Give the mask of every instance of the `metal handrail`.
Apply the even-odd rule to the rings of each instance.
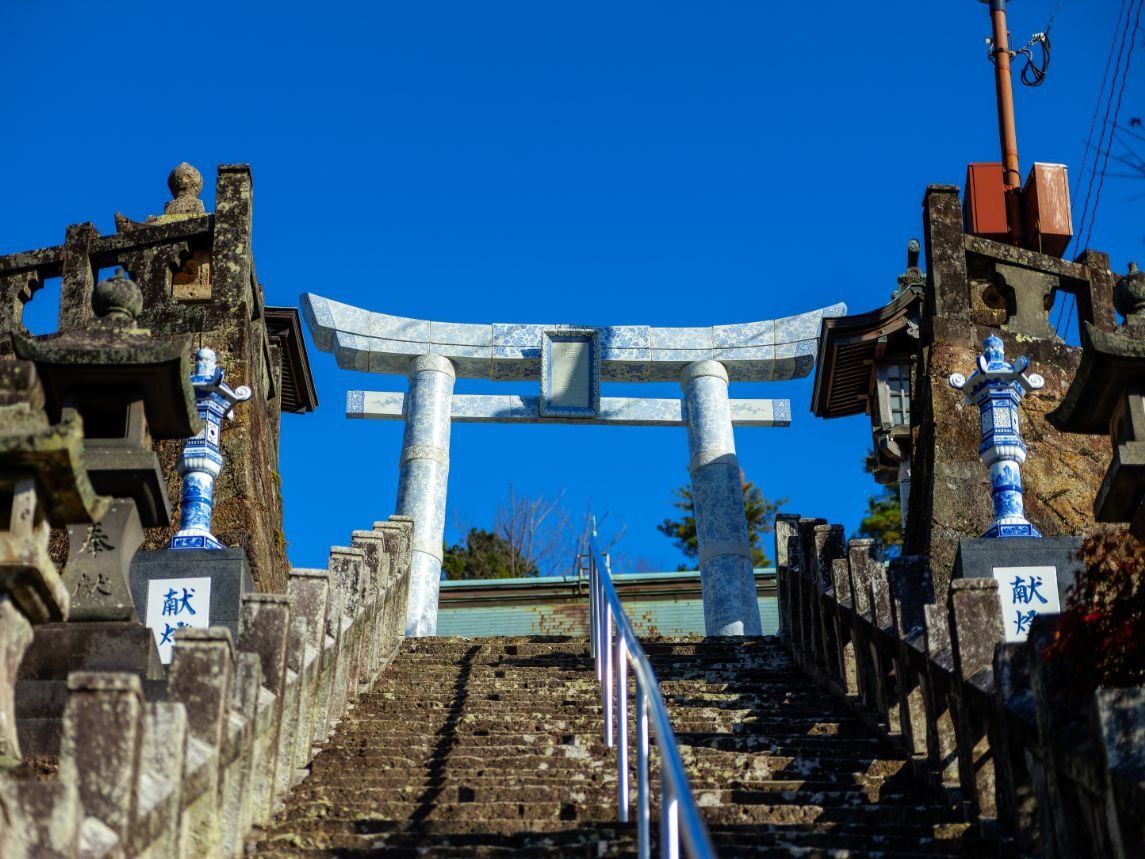
[[[590,578],[590,639],[598,680],[601,684],[605,724],[604,729],[606,748],[617,746],[619,822],[629,821],[628,662],[635,676],[637,747],[637,803],[638,856],[642,859],[650,858],[649,725],[653,729],[661,761],[661,795],[660,857],[679,859],[681,838],[690,859],[717,859],[708,831],[700,815],[687,778],[656,675],[621,604],[612,582],[609,558],[600,552],[594,528],[587,540]]]

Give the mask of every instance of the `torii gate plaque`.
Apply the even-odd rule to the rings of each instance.
[[[340,367],[374,373],[408,375],[409,394],[353,391],[346,396],[348,418],[405,419],[396,513],[414,519],[414,544],[406,635],[435,635],[444,528],[451,422],[610,423],[646,426],[687,426],[706,631],[710,635],[760,635],[761,627],[732,426],[789,426],[789,400],[728,400],[728,381],[763,382],[805,377],[812,371],[822,317],[845,315],[843,303],[781,319],[731,325],[688,328],[503,324],[479,325],[432,322],[372,312],[307,293],[299,300],[318,349],[334,353]],[[539,396],[453,395],[455,377],[541,382]],[[680,381],[683,399],[608,398],[600,396],[601,382]]]

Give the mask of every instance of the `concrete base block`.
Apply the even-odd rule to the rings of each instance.
[[[1059,583],[1064,587],[1072,581],[1071,571],[1080,569],[1080,564],[1072,557],[1082,545],[1082,537],[1060,537],[1025,538],[961,539],[955,557],[954,578],[993,577],[995,567],[1034,567],[1051,566],[1057,568]]]
[[[136,553],[130,569],[130,586],[132,598],[141,618],[147,619],[149,582],[153,580],[178,580],[206,578],[210,580],[209,625],[225,627],[230,630],[233,638],[237,640],[242,595],[256,591],[245,550],[238,548],[217,550],[165,550]]]

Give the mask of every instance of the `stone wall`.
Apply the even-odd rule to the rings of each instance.
[[[1043,658],[1042,649],[1053,637],[1057,615],[1036,618],[1027,643],[1004,644],[1002,612],[995,579],[954,579],[941,605],[933,599],[931,567],[923,556],[903,556],[884,565],[881,547],[869,539],[844,542],[842,526],[781,513],[775,526],[781,631],[799,665],[909,755],[915,772],[962,810],[967,820],[998,826],[1014,855],[1135,857],[1145,836],[1145,688],[1100,690],[1083,701],[1064,684],[1056,666]]]
[[[256,278],[251,244],[253,187],[249,165],[221,165],[218,170],[215,213],[205,213],[197,196],[203,182],[189,165],[179,165],[169,182],[174,196],[164,215],[139,223],[117,214],[117,233],[103,237],[91,223],[68,226],[63,245],[0,257],[0,357],[12,354],[9,332],[27,334],[22,323],[23,307],[50,277],[62,277],[59,330],[78,327],[92,317],[91,296],[95,283],[116,267],[123,267],[144,293],[144,308],[137,323],[157,335],[193,334],[195,349],[202,345],[215,349],[230,386],[247,385],[255,392],[251,401],[236,408],[233,420],[224,423],[221,442],[227,461],[216,488],[213,531],[223,544],[246,549],[257,588],[267,591],[283,591],[289,567],[285,551],[278,460],[281,361],[267,335],[262,288]],[[174,466],[183,442],[171,441],[154,444],[168,481],[168,494],[174,508],[170,527],[149,529],[143,549],[163,549],[178,527],[181,484]],[[67,538],[55,536],[56,560],[62,565]]]
[[[370,689],[402,641],[408,597],[412,523],[392,520],[352,534],[352,546],[331,548],[328,570],[292,570],[283,593],[258,593],[244,597],[237,641],[223,628],[180,630],[165,681],[142,683],[136,673],[76,672],[69,674],[58,775],[49,778],[31,768],[0,773],[0,857],[238,856],[251,826],[266,825],[286,791],[303,778],[316,744],[326,740],[360,693]]]
[[[923,396],[928,399],[925,424],[916,431],[919,449],[931,449],[930,493],[918,491],[926,482],[920,469],[915,472],[912,497],[931,504],[925,516],[930,528],[912,526],[908,551],[930,552],[932,568],[946,571],[947,582],[959,539],[980,536],[993,520],[989,474],[977,455],[981,436],[978,407],[964,405],[962,393],[951,388],[947,379],[955,371],[968,375],[981,351],[984,338],[998,332],[986,326],[952,324],[942,318],[934,322],[935,337],[920,377]],[[1045,377],[1045,386],[1024,396],[1020,404],[1022,434],[1029,452],[1022,473],[1026,517],[1046,536],[1084,535],[1094,525],[1092,501],[1112,455],[1107,436],[1080,436],[1059,432],[1044,417],[1060,404],[1081,359],[1081,350],[1047,340],[1029,340],[1003,333],[1007,357],[1029,356],[1033,371]]]
[[[1065,345],[1049,326],[1048,311],[1056,292],[1073,294],[1079,318],[1108,331],[1115,327],[1111,290],[1116,280],[1106,255],[1089,251],[1073,263],[964,234],[957,187],[931,186],[923,203],[928,272],[913,391],[912,481],[904,551],[929,557],[937,604],[944,607],[958,539],[981,536],[992,519],[988,474],[976,452],[981,439],[977,409],[963,405],[962,394],[948,386],[951,373],[970,374],[987,335],[1000,336],[1010,359],[1026,354],[1031,360],[1031,371],[1045,377],[1045,387],[1023,398],[1021,427],[1030,454],[1022,470],[1027,518],[1047,536],[1081,535],[1094,525],[1092,501],[1112,455],[1108,437],[1060,433],[1044,419],[1060,402],[1080,363],[1081,350]]]

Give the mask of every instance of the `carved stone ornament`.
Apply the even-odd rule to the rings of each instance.
[[[173,199],[165,204],[164,215],[187,214],[199,214],[204,213],[204,203],[198,198],[203,188],[203,181],[200,172],[194,167],[186,162],[182,162],[172,170],[168,178],[168,186],[172,195]]]

